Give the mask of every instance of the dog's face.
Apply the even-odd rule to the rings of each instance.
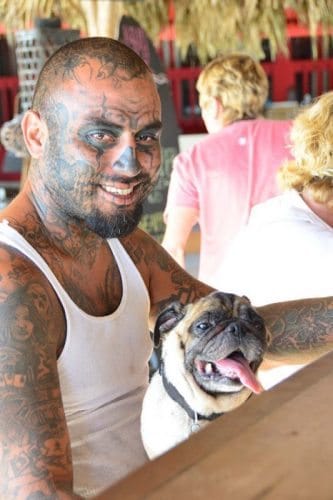
[[[259,393],[262,389],[255,375],[270,341],[262,319],[251,305],[247,298],[220,292],[214,292],[192,304],[184,306],[179,303],[174,303],[160,314],[155,327],[154,340],[156,345],[162,335],[162,357],[169,376],[185,386],[179,378],[186,379],[186,383],[196,395],[207,400],[206,395],[210,395],[212,400],[223,396],[222,411],[228,411],[238,406],[247,399],[251,392]]]

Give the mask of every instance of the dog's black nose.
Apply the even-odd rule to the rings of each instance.
[[[241,328],[239,324],[235,322],[231,322],[227,327],[226,326],[225,333],[227,333],[239,336],[241,332]]]

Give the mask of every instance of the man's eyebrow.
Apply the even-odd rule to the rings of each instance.
[[[162,122],[159,120],[157,120],[153,122],[144,126],[141,130],[140,128],[140,132],[148,131],[151,130],[158,131],[162,129]]]
[[[120,132],[124,129],[124,126],[98,117],[99,118],[88,118],[84,120],[83,128],[93,126],[104,128],[111,128]],[[140,131],[141,132],[149,131],[153,130],[154,131],[158,131],[162,129],[162,123],[160,120],[156,120],[144,126]]]
[[[124,128],[123,126],[107,120],[104,120],[100,118],[86,118],[84,122],[83,126],[94,126],[104,128],[109,128],[116,129],[120,131]]]

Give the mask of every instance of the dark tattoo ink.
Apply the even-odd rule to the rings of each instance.
[[[263,315],[266,324],[272,334],[272,342],[268,350],[273,354],[283,356],[287,354],[296,355],[303,353],[307,354],[324,352],[328,350],[328,345],[332,343],[333,339],[333,302],[331,298],[325,298],[321,299],[306,299],[298,301],[293,301],[270,305],[265,306],[258,308],[259,313]]]

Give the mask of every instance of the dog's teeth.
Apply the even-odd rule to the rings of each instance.
[[[213,367],[211,363],[206,363],[205,368],[205,373],[209,375],[210,374],[213,372]]]

